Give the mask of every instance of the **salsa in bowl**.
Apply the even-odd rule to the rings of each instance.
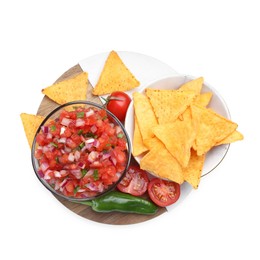
[[[71,201],[80,201],[89,200],[98,197],[111,190],[120,182],[129,165],[131,157],[131,145],[128,135],[120,121],[110,112],[101,106],[95,103],[86,101],[74,101],[60,106],[52,111],[45,119],[39,127],[35,136],[32,148],[32,164],[37,177],[45,187],[55,194]]]

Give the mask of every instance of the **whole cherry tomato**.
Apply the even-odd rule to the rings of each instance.
[[[124,122],[127,110],[129,105],[131,101],[131,99],[125,92],[118,91],[111,93],[111,94],[107,99],[107,109],[112,113],[122,122]]]

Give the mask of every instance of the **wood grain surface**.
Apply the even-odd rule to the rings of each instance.
[[[119,225],[125,225],[138,223],[146,221],[159,216],[167,211],[166,208],[159,208],[158,212],[153,215],[149,215],[131,214],[115,212],[107,213],[98,213],[93,211],[90,206],[78,204],[67,200],[57,196],[54,196],[57,200],[70,210],[82,217],[87,219],[93,221],[106,224]],[[37,114],[39,115],[46,116],[54,109],[60,105],[50,99],[45,95],[38,109]],[[83,71],[78,64],[71,68],[59,77],[55,82],[58,82],[69,78]],[[90,83],[88,83],[87,100],[100,104],[101,104],[99,97],[92,95],[92,90],[93,88]],[[136,164],[135,160],[132,158],[131,164]]]

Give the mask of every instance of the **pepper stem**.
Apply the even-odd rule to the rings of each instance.
[[[92,206],[92,201],[88,200],[90,201],[86,201],[80,202],[80,204],[89,205],[87,206]]]

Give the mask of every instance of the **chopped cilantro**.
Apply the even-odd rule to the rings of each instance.
[[[74,195],[77,193],[80,188],[80,186],[76,186],[74,189],[73,194],[74,192]]]
[[[93,175],[93,177],[95,181],[99,180],[99,176],[98,171],[99,170],[95,169]]]
[[[118,133],[117,137],[119,138],[123,138],[124,136],[124,134],[122,133]]]
[[[50,142],[51,145],[57,148],[58,146],[56,143],[52,142]]]
[[[81,149],[85,146],[85,142],[83,142],[79,144],[79,148]]]
[[[86,169],[82,169],[81,171],[82,175],[83,178],[86,174],[87,172],[87,170]]]
[[[96,136],[95,134],[91,132],[88,132],[83,136],[88,137],[97,138],[97,134]]]
[[[83,118],[84,116],[84,112],[82,111],[83,112],[79,112],[75,115],[77,115],[77,118]]]
[[[81,128],[78,132],[78,135],[82,135],[83,131]]]
[[[51,131],[55,131],[56,130],[56,126],[55,125],[51,125],[50,129],[51,127]]]

